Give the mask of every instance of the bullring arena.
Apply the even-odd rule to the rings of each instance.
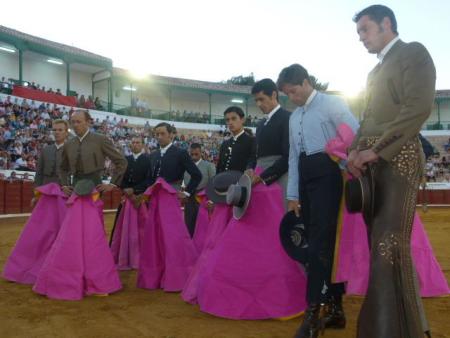
[[[156,145],[150,129],[163,120],[177,127],[177,144],[185,147],[195,141],[205,145],[205,157],[212,161],[217,160],[217,149],[222,141],[225,129],[222,112],[228,105],[235,104],[242,108],[247,116],[247,127],[254,130],[255,124],[262,116],[252,100],[251,87],[159,76],[136,79],[128,71],[113,67],[111,59],[0,26],[0,45],[5,53],[0,52],[1,108],[10,104],[20,110],[37,110],[49,117],[38,121],[31,119],[14,135],[6,136],[2,129],[2,145],[8,142],[11,147],[0,151],[0,270],[2,270],[31,212],[30,202],[33,195],[33,180],[36,167],[36,153],[42,143],[51,141],[50,134],[45,133],[51,119],[68,117],[73,106],[89,109],[95,128],[113,138],[116,147],[126,152],[128,138],[132,135],[144,136],[147,149],[154,149]],[[31,286],[10,282],[0,278],[0,338],[62,337],[111,338],[145,337],[166,338],[201,337],[226,338],[277,338],[291,337],[299,326],[300,317],[280,320],[234,320],[220,318],[201,312],[198,307],[184,302],[178,293],[136,288],[136,271],[120,271],[120,277],[123,287],[120,291],[103,297],[89,296],[80,301],[68,301],[52,300],[33,292]],[[449,152],[450,125],[441,122],[450,116],[450,90],[438,90],[433,113],[423,128],[423,133],[441,155],[434,155],[435,161],[430,163],[430,181],[426,190],[419,193],[417,207],[435,255],[447,281],[450,281],[450,177],[447,160],[440,162],[440,156]],[[433,338],[450,337],[450,300],[448,296],[423,299]],[[347,338],[355,336],[357,318],[363,298],[358,296],[345,296],[344,303],[348,326],[343,330],[326,330],[324,337]],[[115,190],[103,195],[106,238],[110,236],[117,207],[121,199],[121,191]],[[360,114],[361,98],[353,98],[348,101],[356,115]],[[9,121],[3,109],[0,113],[1,127]],[[279,101],[289,109],[293,108],[284,96]],[[55,89],[50,92],[42,90],[43,86]],[[109,176],[106,167],[105,180]]]

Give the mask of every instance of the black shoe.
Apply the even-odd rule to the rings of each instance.
[[[326,312],[324,318],[323,317],[325,328],[344,329],[346,325],[346,320],[345,315],[342,304],[342,296],[337,296],[339,297],[332,296],[329,302],[326,307]]]
[[[297,331],[294,338],[317,338],[320,331],[324,332],[323,331],[324,327],[323,328],[323,323],[321,319],[321,309],[323,312],[323,305],[310,305],[305,312],[302,324]]]

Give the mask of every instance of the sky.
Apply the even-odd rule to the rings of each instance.
[[[325,0],[229,0],[225,1],[203,0],[172,0],[86,1],[22,0],[3,2],[1,25],[54,41],[72,45],[111,58],[114,66],[131,70],[139,76],[146,73],[208,81],[223,81],[235,76],[253,74],[257,80],[268,77],[276,80],[281,69],[293,63],[300,63],[322,82],[328,82],[330,90],[340,90],[352,96],[364,88],[367,74],[377,62],[376,56],[368,53],[359,41],[352,18],[355,13],[375,2],[346,0],[337,1]],[[396,14],[400,36],[404,41],[419,41],[425,45],[434,59],[437,71],[437,89],[450,89],[450,45],[449,41],[450,25],[450,0],[396,0],[381,3],[390,7]]]

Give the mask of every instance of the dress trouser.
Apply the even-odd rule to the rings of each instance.
[[[415,270],[412,262],[410,242],[418,188],[423,166],[423,155],[419,141],[415,138],[404,145],[400,153],[388,162],[380,158],[374,167],[375,194],[374,215],[369,225],[369,231],[371,244],[369,284],[367,294],[358,319],[358,338],[423,338],[428,326],[419,292]],[[363,138],[360,142],[364,148],[368,148],[375,142],[377,138]]]
[[[188,197],[185,203],[184,208],[184,217],[189,233],[191,237],[192,238],[194,234],[199,208],[199,204],[196,199],[195,195],[190,195],[192,196]]]
[[[335,284],[331,283],[332,268],[339,209],[343,188],[341,172],[337,164],[325,153],[318,153],[308,156],[304,153],[301,153],[299,161],[300,192],[301,210],[305,224],[308,243],[308,262],[306,268],[308,278],[307,285],[307,301],[309,305],[327,302],[331,296],[340,296],[345,292],[343,283]]]

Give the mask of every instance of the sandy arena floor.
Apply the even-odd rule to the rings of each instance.
[[[113,338],[144,337],[163,337],[167,338],[184,337],[218,337],[228,338],[241,337],[250,338],[277,337],[281,338],[292,337],[299,323],[299,318],[284,322],[274,320],[258,321],[235,321],[218,318],[202,313],[195,307],[183,302],[179,294],[142,290],[135,287],[136,272],[121,272],[121,279],[125,288],[120,292],[106,297],[89,297],[77,302],[57,301],[51,300],[33,293],[30,286],[24,286],[0,280],[0,338],[27,337],[60,337],[64,338],[77,337]],[[448,280],[450,280],[450,208],[431,208],[428,213],[421,215],[438,260]],[[450,337],[450,297],[424,299],[427,314],[432,330],[434,338]],[[25,218],[0,219],[0,270],[4,263],[21,231]],[[345,300],[345,308],[348,320],[347,329],[339,331],[327,330],[324,337],[333,338],[350,338],[355,336],[355,325],[362,298],[348,296]],[[108,214],[105,219],[109,232],[113,221],[113,214]]]

